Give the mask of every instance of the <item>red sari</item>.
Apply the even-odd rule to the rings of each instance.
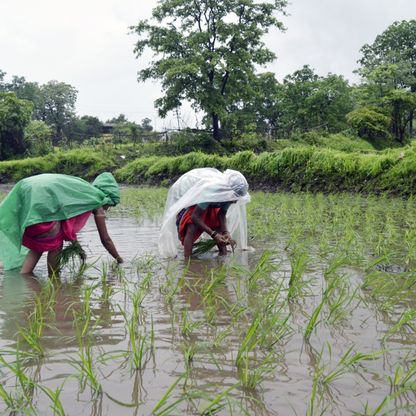
[[[26,227],[22,241],[22,245],[37,252],[42,252],[55,250],[61,248],[64,241],[73,241],[77,239],[76,235],[85,225],[92,211],[88,211],[77,216],[61,221],[53,221],[36,224]],[[50,231],[60,223],[56,234],[51,236],[41,236]]]
[[[220,227],[220,222],[218,218],[218,215],[221,208],[215,207],[209,207],[202,213],[201,217],[202,221],[214,230]],[[196,206],[192,206],[185,211],[182,216],[179,220],[178,227],[178,235],[181,242],[183,245],[186,232],[187,225],[193,223],[191,218]],[[195,242],[201,235],[204,231],[199,227],[197,227],[194,235],[193,242]]]

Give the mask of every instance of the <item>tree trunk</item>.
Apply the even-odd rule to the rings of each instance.
[[[219,119],[218,114],[212,113],[212,118],[213,134],[213,138],[218,141],[221,141],[221,131],[219,125]]]

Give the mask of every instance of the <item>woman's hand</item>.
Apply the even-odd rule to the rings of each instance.
[[[118,264],[122,264],[123,262],[123,260],[119,255],[116,259],[116,260]]]
[[[227,237],[220,233],[216,233],[216,231],[213,237],[212,237],[216,242],[217,244],[222,245],[226,245],[228,241]]]
[[[225,238],[227,243],[231,242],[232,240],[231,234],[226,230],[221,233],[224,238],[224,240]]]

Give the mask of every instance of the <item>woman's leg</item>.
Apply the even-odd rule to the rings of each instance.
[[[186,260],[190,258],[192,251],[194,236],[196,228],[197,227],[193,224],[188,224],[186,227],[185,237],[183,242],[184,250],[184,256]]]
[[[35,267],[43,253],[32,250],[30,250],[27,255],[21,269],[21,274],[32,274]]]
[[[59,257],[62,250],[63,243],[58,249],[52,250],[48,252],[47,262],[48,270],[48,275],[50,276],[55,275],[59,275]]]

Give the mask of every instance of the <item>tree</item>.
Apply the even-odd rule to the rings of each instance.
[[[147,118],[142,119],[141,125],[140,128],[145,132],[151,132],[153,129],[151,122],[152,120],[146,117]]]
[[[409,91],[396,89],[389,92],[389,94],[383,99],[383,103],[387,105],[390,109],[391,117],[391,126],[392,132],[399,143],[404,144],[406,127],[410,124],[413,118],[414,111],[416,110],[416,94]]]
[[[5,92],[6,90],[6,86],[4,82],[4,78],[6,74],[6,72],[5,72],[0,69],[0,92]]]
[[[255,76],[252,83],[253,95],[243,103],[237,103],[229,107],[229,111],[223,121],[223,130],[226,135],[231,137],[245,134],[246,133],[253,133],[274,134],[280,122],[282,107],[280,104],[280,96],[279,94],[281,86],[276,79],[273,73],[267,72]]]
[[[377,108],[369,107],[360,107],[347,114],[347,120],[358,136],[367,140],[375,142],[379,139],[385,139],[389,136],[390,118]]]
[[[362,47],[360,51],[363,55],[359,62],[361,66],[357,72],[366,80],[375,75],[375,71],[394,68],[397,76],[389,79],[395,83],[392,89],[399,89],[410,90],[411,94],[416,94],[416,20],[412,20],[406,21],[404,20],[400,22],[396,21],[381,34],[376,37],[375,41],[371,45],[367,44]],[[412,135],[412,124],[414,112],[412,111],[408,125],[410,135]]]
[[[107,123],[112,123],[116,124],[123,123],[127,123],[128,121],[127,117],[123,114],[121,114],[117,117],[113,117],[112,119],[107,120]]]
[[[44,104],[40,86],[35,82],[30,82],[26,81],[25,77],[21,76],[13,76],[11,82],[6,84],[7,91],[15,93],[18,98],[27,100],[33,103],[33,118],[38,119],[41,115]]]
[[[4,93],[0,92],[0,160],[6,159],[15,156],[23,155],[26,149],[24,139],[24,129],[29,123],[31,119],[33,107],[31,103],[25,100],[18,99],[14,93]]]
[[[51,139],[53,132],[50,126],[48,126],[45,122],[38,120],[32,120],[27,126],[24,131],[24,137],[28,153],[33,156],[46,155],[52,150],[52,146]]]
[[[411,87],[412,92],[416,92],[416,20],[404,21],[400,22],[396,21],[381,34],[377,36],[373,44],[366,44],[359,51],[364,55],[359,61],[361,68],[357,71],[365,77],[366,71],[374,69],[383,64],[408,64],[409,76],[408,81],[401,86],[406,87]]]
[[[64,127],[75,117],[75,104],[77,97],[77,90],[72,86],[62,82],[54,81],[50,81],[46,84],[41,86],[41,91],[44,105],[42,113],[40,116],[41,120],[54,127],[55,131],[55,142],[62,140]]]
[[[184,100],[189,100],[197,111],[203,111],[209,120],[213,131],[213,137],[218,140],[221,138],[221,120],[225,118],[230,108],[250,98],[254,93],[251,84],[255,76],[255,65],[263,65],[273,60],[276,56],[262,42],[263,35],[273,26],[283,30],[282,24],[275,17],[276,12],[283,12],[287,0],[275,0],[263,2],[251,0],[195,0],[191,2],[184,0],[162,0],[157,7],[153,9],[153,21],[142,20],[133,29],[139,37],[134,50],[138,58],[142,55],[147,46],[154,52],[154,60],[150,62],[149,66],[139,72],[139,80],[161,79],[164,96],[155,101],[161,117],[165,117],[168,112],[179,107]]]
[[[307,64],[302,69],[298,70],[284,78],[282,88],[280,94],[280,105],[282,109],[281,123],[288,136],[295,131],[304,132],[308,131],[312,129],[319,130],[325,130],[331,132],[337,132],[347,127],[345,115],[353,109],[353,100],[351,90],[347,82],[341,75],[329,74],[325,77],[318,76]]]

